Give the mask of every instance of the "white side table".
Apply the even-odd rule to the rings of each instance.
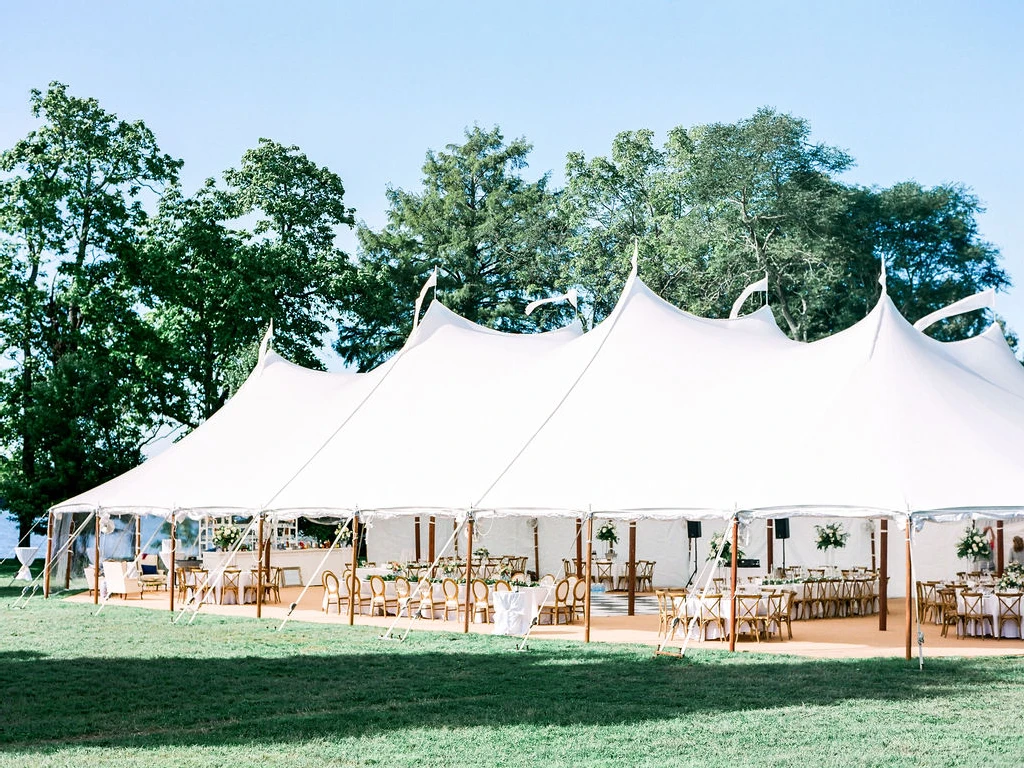
[[[29,566],[35,559],[38,547],[15,547],[15,554],[22,566],[15,577],[15,580],[32,581],[32,576]]]

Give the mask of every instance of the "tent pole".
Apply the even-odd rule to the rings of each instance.
[[[883,517],[880,522],[879,549],[880,547],[878,576],[879,582],[878,588],[879,602],[879,631],[887,631],[888,597],[888,519]]]
[[[627,608],[627,616],[635,616],[636,574],[636,521],[631,521],[629,525],[629,550],[627,566],[628,591]]]
[[[135,524],[135,555],[136,561],[141,555],[142,542],[141,521],[141,515],[136,515]]]
[[[908,661],[912,658],[913,623],[913,590],[911,548],[911,530],[912,522],[908,515],[906,523],[905,542],[905,564],[906,568],[905,585],[906,594],[905,599],[905,639],[906,643],[905,656]]]
[[[996,575],[1000,577],[1003,575],[1004,551],[1004,521],[1000,519],[996,523]]]
[[[257,574],[256,617],[261,619],[264,585],[264,568],[263,547],[265,514],[261,511],[259,516],[258,527],[256,556]]]
[[[419,562],[421,558],[421,530],[420,517],[415,515],[414,520],[414,534],[415,546],[414,550],[415,554],[415,561]]]
[[[97,509],[94,521],[94,561],[95,565],[94,572],[94,582],[93,586],[94,592],[94,605],[98,605],[99,599],[99,575],[101,567],[100,556],[100,516]]]
[[[48,512],[47,534],[47,541],[44,571],[44,598],[48,598],[50,593],[50,567],[52,556],[52,545],[54,522],[54,515],[52,511]]]
[[[870,539],[871,571],[873,572],[877,570],[876,552],[876,537],[874,525],[874,521],[872,521],[872,528],[870,534]]]
[[[580,518],[576,518],[576,546],[575,569],[577,578],[579,578],[583,571],[583,567],[582,563],[583,557],[582,526],[582,522]],[[588,575],[588,585],[589,583],[589,573]]]
[[[348,623],[350,626],[354,625],[356,590],[359,588],[357,573],[358,559],[359,523],[359,514],[357,509],[352,518],[353,544],[353,548],[351,562],[351,586],[349,587],[348,614]]]
[[[466,634],[469,630],[469,622],[471,606],[472,588],[472,564],[474,521],[474,517],[472,511],[467,513],[467,548],[465,576],[466,585],[465,604],[465,610],[463,626],[463,633]]]
[[[428,559],[432,564],[435,560],[435,533],[436,521],[435,516],[431,515],[428,522]],[[433,573],[429,574],[430,578],[433,578]]]
[[[176,515],[172,514],[170,530],[171,542],[169,593],[170,612],[174,612],[174,605],[176,589]]]
[[[541,574],[540,575],[539,558],[539,518],[534,518],[533,532],[534,544],[535,572],[535,578],[539,581]]]
[[[593,519],[593,513],[589,511],[587,519],[587,537],[585,571],[585,577],[587,588],[585,593],[584,614],[584,642],[590,643],[591,625],[591,595],[592,561]],[[581,547],[581,539],[577,536],[577,551],[578,555]],[[577,519],[577,527],[581,524],[579,519]],[[577,560],[577,568],[579,568],[579,564]]]
[[[766,557],[767,563],[767,573],[770,578],[774,569],[774,520],[770,518],[766,522],[766,529],[767,551]]]
[[[734,653],[736,642],[737,616],[737,588],[738,566],[738,517],[734,516],[733,521],[731,552],[731,593],[730,598],[731,606],[731,610],[729,622],[729,651]]]

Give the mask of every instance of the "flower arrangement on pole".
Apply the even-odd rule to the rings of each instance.
[[[731,539],[725,535],[725,532],[716,532],[711,537],[709,541],[709,551],[705,560],[717,560],[716,565],[720,567],[725,564],[730,563],[732,558],[731,547]],[[742,549],[737,546],[737,559],[744,558],[744,553]]]
[[[335,529],[335,535],[338,539],[338,545],[342,547],[347,547],[352,545],[353,534],[351,525],[346,525],[338,523],[340,524]]]
[[[850,536],[849,532],[845,531],[841,523],[831,523],[823,526],[814,526],[817,534],[816,548],[825,552],[829,569],[834,569],[834,564],[833,562],[836,550],[843,548]]]
[[[610,559],[614,558],[615,554],[613,547],[618,543],[618,537],[616,529],[612,521],[608,521],[598,529],[597,535],[597,539],[605,543],[607,557]]]
[[[988,559],[991,555],[991,547],[984,533],[973,524],[970,528],[966,529],[964,535],[957,543],[956,553],[958,558],[975,561]]]

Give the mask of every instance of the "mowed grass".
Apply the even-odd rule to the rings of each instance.
[[[19,589],[0,588],[0,766],[547,766],[792,766],[1018,766],[1024,764],[1024,663],[1018,658],[930,659],[923,673],[903,660],[806,660],[702,650],[683,660],[652,657],[650,648],[535,641],[528,652],[515,653],[512,639],[414,631],[404,643],[380,641],[376,629],[291,623],[280,633],[277,622],[199,616],[194,626],[172,625],[169,613],[109,606],[96,616],[93,607],[35,597],[24,610],[9,608]]]

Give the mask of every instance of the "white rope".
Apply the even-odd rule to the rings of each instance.
[[[354,514],[348,517],[345,522],[340,524],[335,537],[330,546],[296,600],[292,602],[286,615],[277,630],[279,632],[283,629],[289,620],[297,606],[302,600],[311,586],[313,586],[317,575],[321,574],[324,566],[346,529],[346,527],[354,517]],[[353,547],[357,543],[353,540]]]
[[[418,596],[426,585],[432,585],[432,575],[444,554],[456,539],[470,517],[466,515],[453,531],[452,535],[446,542],[426,572],[426,576],[422,576],[417,580],[416,592],[410,592],[410,601],[414,596]],[[400,607],[394,620],[384,633],[380,635],[379,639],[404,641],[408,635],[415,621],[421,617],[421,612],[418,607],[415,614],[412,613],[407,602],[406,606],[409,623],[401,637],[396,639],[393,635],[394,629],[401,617]],[[467,612],[468,610],[468,596],[471,585],[467,584]],[[354,598],[350,589],[349,600]],[[357,574],[352,574],[354,580]]]
[[[181,610],[174,619],[173,623],[177,624],[180,619],[191,607],[192,611],[188,624],[192,623],[202,606],[205,593],[210,589],[217,579],[222,577],[225,570],[234,560],[234,556],[239,552],[246,536],[258,521],[259,516],[254,514],[250,519],[249,523],[237,540],[228,551],[220,564],[212,573],[207,573],[204,589],[193,589],[192,595],[187,599]],[[257,552],[257,567],[262,568],[260,560],[261,552]]]
[[[38,590],[38,583],[48,571],[52,571],[53,565],[69,550],[72,543],[85,528],[96,514],[96,510],[88,513],[85,519],[79,529],[71,534],[68,539],[62,546],[57,554],[52,557],[49,567],[45,567],[30,583],[24,587],[20,596],[11,604],[10,608],[19,607],[18,602],[25,601],[20,607],[23,608]],[[31,594],[25,596],[31,589]]]

